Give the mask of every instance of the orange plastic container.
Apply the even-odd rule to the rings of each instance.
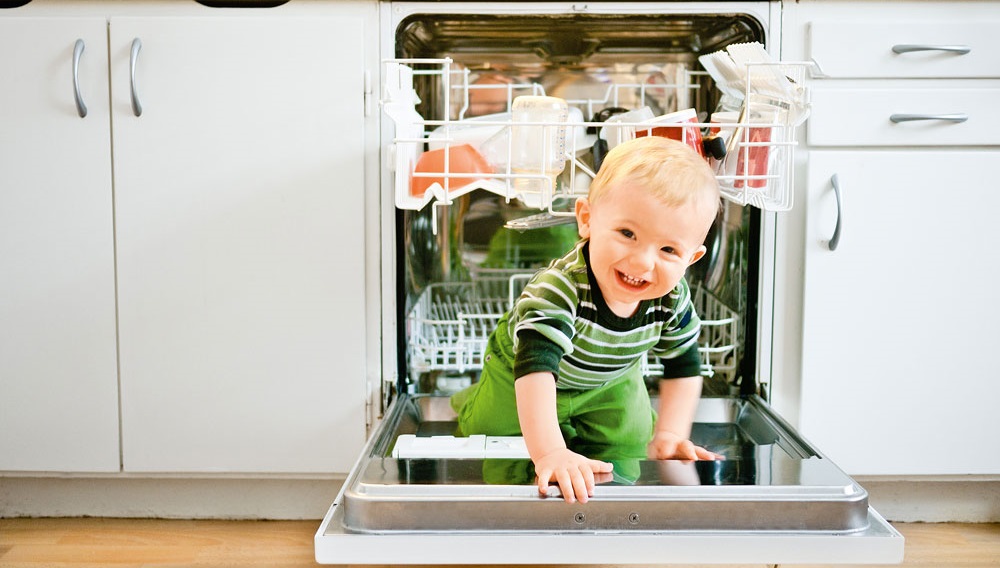
[[[410,182],[410,195],[421,197],[434,183],[438,183],[442,188],[446,187],[444,174],[448,174],[448,192],[454,192],[463,188],[472,182],[483,179],[489,174],[493,173],[493,169],[481,153],[468,143],[447,147],[448,164],[445,164],[446,148],[430,150],[421,154],[415,166],[415,173],[439,174],[439,176],[412,176]]]

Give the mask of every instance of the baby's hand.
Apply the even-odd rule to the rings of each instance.
[[[543,495],[547,494],[549,484],[553,481],[557,482],[564,499],[568,503],[578,501],[585,504],[593,494],[595,482],[608,480],[613,467],[610,463],[590,459],[564,448],[560,448],[544,456],[535,462],[535,467],[539,493]]]
[[[656,432],[647,449],[648,458],[656,460],[670,459],[689,460],[717,460],[726,459],[722,455],[714,453],[702,447],[695,445],[689,440],[671,432]]]

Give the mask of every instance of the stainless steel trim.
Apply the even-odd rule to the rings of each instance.
[[[904,538],[872,508],[868,509],[867,530],[848,534],[804,531],[663,531],[643,533],[613,531],[535,534],[519,532],[467,533],[456,534],[451,532],[359,534],[344,530],[343,505],[339,498],[331,507],[314,536],[315,560],[325,564],[370,564],[393,565],[420,564],[453,564],[459,557],[463,564],[493,564],[501,557],[506,564],[621,564],[624,553],[629,563],[660,564],[830,564],[897,564],[903,561]]]
[[[142,45],[140,38],[135,38],[131,45],[129,70],[130,74],[131,104],[134,115],[138,118],[142,113],[142,107],[139,101],[137,90],[135,75],[138,55]]]
[[[75,102],[79,117],[83,118],[87,116],[88,110],[83,100],[79,82],[79,66],[82,54],[85,48],[85,42],[81,39],[77,39],[74,46],[72,66],[73,83]]]

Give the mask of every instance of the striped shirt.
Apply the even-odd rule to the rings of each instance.
[[[578,390],[598,388],[619,377],[651,352],[661,358],[665,368],[664,379],[699,375],[700,361],[697,350],[700,321],[692,305],[689,287],[683,278],[673,290],[661,298],[641,301],[634,316],[623,318],[616,315],[608,308],[588,266],[587,241],[581,241],[574,249],[534,275],[516,302],[508,318],[508,329],[514,348],[514,377],[538,371],[552,372],[557,378],[557,388]]]

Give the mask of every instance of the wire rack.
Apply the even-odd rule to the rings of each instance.
[[[784,211],[791,209],[793,204],[794,152],[797,145],[797,127],[807,118],[809,110],[809,92],[805,85],[808,72],[815,65],[811,62],[746,63],[743,98],[744,103],[735,121],[722,121],[710,127],[729,134],[729,142],[727,154],[715,167],[723,196],[741,205],[751,205],[765,210]],[[789,90],[782,95],[773,94],[779,89],[756,90],[754,85],[772,84],[777,76]]]
[[[590,139],[576,134],[600,128],[609,124],[572,119],[556,122],[531,122],[545,136],[558,129],[565,143],[565,175],[558,177],[543,169],[535,171],[514,170],[507,164],[489,163],[487,167],[463,168],[453,151],[468,145],[462,136],[474,128],[498,135],[529,123],[511,121],[510,113],[464,119],[470,93],[485,87],[468,83],[468,74],[453,68],[451,59],[439,59],[397,59],[385,61],[385,90],[381,106],[395,124],[395,135],[390,151],[394,173],[395,204],[400,209],[420,210],[432,202],[449,205],[454,198],[476,190],[485,190],[509,199],[518,199],[554,216],[568,215],[551,206],[559,201],[585,194],[594,175],[593,166],[579,157],[589,149]],[[792,186],[797,127],[808,115],[808,91],[804,85],[810,63],[782,62],[747,64],[743,108],[728,119],[667,125],[647,122],[618,122],[617,127],[627,129],[632,136],[654,135],[654,130],[682,128],[682,142],[691,128],[724,138],[727,150],[725,157],[708,160],[715,170],[723,196],[733,202],[778,212],[792,208]],[[574,116],[591,116],[594,110],[614,105],[643,103],[644,84],[609,85],[605,96],[598,100],[567,100],[568,104],[581,110]],[[422,117],[415,108],[420,101],[413,87],[414,76],[435,76],[442,86],[444,109],[460,109],[452,120],[452,110],[441,110],[442,116]],[[765,79],[779,75],[795,88],[788,100],[754,89]],[[518,94],[546,94],[540,85],[530,83],[502,85],[507,97],[507,109]],[[429,168],[421,161],[424,153],[444,150],[443,158]],[[698,89],[693,82],[669,87]],[[479,153],[478,143],[471,143],[473,153]],[[630,97],[621,97],[623,90],[634,94]],[[688,79],[699,73],[688,72]]]
[[[409,368],[415,374],[437,371],[460,373],[479,372],[482,368],[483,356],[488,338],[502,316],[510,307],[532,274],[497,269],[482,272],[470,282],[431,284],[423,291],[407,317]],[[708,377],[718,374],[730,380],[736,373],[736,351],[738,344],[738,316],[713,295],[699,287],[692,289],[695,308],[702,321],[699,350],[702,357],[702,375]],[[662,372],[663,365],[651,355],[642,365],[646,376]]]

